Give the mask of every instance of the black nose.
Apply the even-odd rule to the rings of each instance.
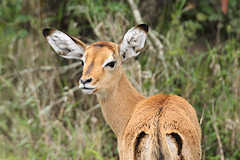
[[[89,78],[85,80],[82,79],[80,80],[82,84],[84,84],[92,82],[93,79],[91,78]]]

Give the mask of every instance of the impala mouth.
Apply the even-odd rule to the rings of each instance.
[[[83,90],[81,91],[86,94],[92,94],[96,89],[96,87],[89,87],[82,85],[80,85],[79,88]]]

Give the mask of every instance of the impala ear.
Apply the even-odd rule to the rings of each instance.
[[[52,47],[57,53],[59,55],[65,58],[70,59],[81,59],[82,55],[83,56],[85,49],[87,45],[78,39],[74,37],[68,35],[58,30],[46,28],[47,29],[43,29],[43,34],[49,43]]]
[[[120,45],[120,56],[122,56],[124,61],[130,58],[135,57],[139,55],[141,51],[144,46],[145,42],[148,32],[148,25],[144,24],[140,24],[138,25],[133,27],[129,30],[127,32],[124,36]]]

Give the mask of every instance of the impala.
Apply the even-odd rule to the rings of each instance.
[[[175,95],[158,94],[147,98],[140,94],[130,83],[122,66],[123,62],[130,58],[138,56],[144,46],[148,31],[148,26],[144,23],[131,28],[124,36],[120,45],[111,42],[101,41],[88,45],[76,38],[54,29],[44,29],[43,34],[54,50],[61,56],[65,58],[82,60],[83,66],[83,71],[82,76],[79,81],[79,86],[85,94],[96,94],[99,103],[100,103],[103,115],[105,119],[117,137],[120,159],[125,160],[147,159],[150,160],[176,160],[180,159],[189,160],[196,160],[201,159],[201,131],[195,110],[185,99]]]

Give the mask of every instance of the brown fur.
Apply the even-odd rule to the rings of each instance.
[[[107,45],[99,47],[95,45],[88,46],[85,54],[86,60],[86,64],[83,70],[83,78],[87,78],[91,77],[98,82],[98,90],[96,91],[99,103],[101,104],[103,114],[106,120],[118,138],[118,147],[120,155],[120,159],[128,160],[135,159],[141,159],[145,156],[145,159],[201,159],[201,132],[195,110],[187,101],[180,97],[175,95],[170,95],[160,94],[147,98],[144,97],[134,89],[128,80],[122,68],[119,55],[114,54],[118,64],[110,77],[108,71],[99,68],[108,57],[111,56],[112,48],[107,47]],[[166,136],[169,135],[170,141],[174,146],[176,148],[175,155],[172,154],[169,148]],[[87,76],[86,72],[94,61],[95,65]],[[114,53],[117,52],[118,45],[113,45]],[[103,42],[98,42],[97,45],[98,46]],[[103,91],[105,96],[102,95],[101,90]]]
[[[69,36],[73,41],[84,49],[85,49],[87,45],[80,40],[72,36]]]
[[[131,141],[135,138],[139,131],[143,131],[147,134],[155,136],[155,128],[159,128],[159,138],[161,142],[166,141],[166,135],[169,134],[176,133],[180,136],[178,137],[183,139],[182,146],[177,146],[180,151],[177,159],[201,159],[201,132],[195,111],[192,107],[187,101],[182,98],[175,95],[168,95],[160,94],[148,98],[138,103],[125,129],[123,138],[125,141],[127,146],[131,147]],[[162,155],[169,155],[168,147],[162,147],[162,151],[167,154]],[[154,144],[160,144],[156,138]],[[168,157],[163,159],[169,159]]]
[[[101,41],[99,42],[94,43],[90,46],[97,47],[103,47],[107,48],[112,51],[115,52],[116,46],[114,46],[111,42]]]

